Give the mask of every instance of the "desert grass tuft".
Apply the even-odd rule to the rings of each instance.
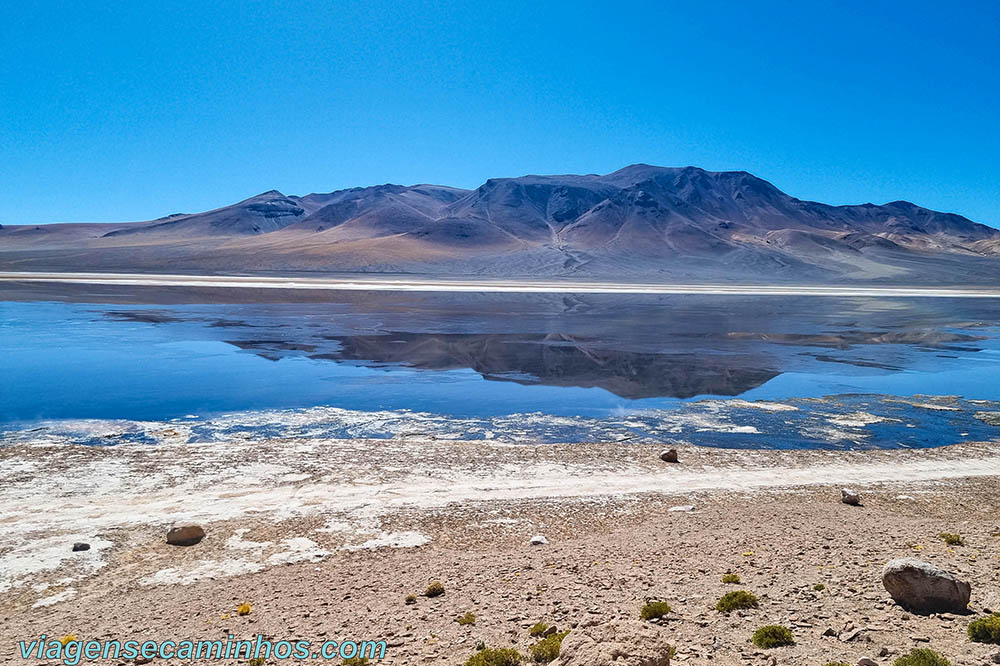
[[[899,657],[893,662],[893,666],[952,666],[951,662],[938,653],[927,648],[913,649],[909,654]]]
[[[968,627],[968,636],[972,642],[992,644],[1000,644],[1000,613],[994,613],[992,615],[972,621]]]
[[[512,648],[489,648],[487,647],[477,652],[468,659],[463,666],[520,666],[524,661],[524,657],[516,650]]]
[[[729,592],[722,596],[717,603],[715,609],[721,612],[728,613],[735,610],[741,610],[759,607],[758,598],[754,594],[744,590],[738,590]]]
[[[534,662],[543,664],[547,664],[555,660],[559,656],[562,640],[571,632],[565,631],[552,634],[546,637],[529,647],[529,654]]]
[[[669,604],[664,601],[651,601],[653,602],[648,602],[640,609],[640,618],[646,621],[660,618],[670,613],[671,609]]]
[[[795,644],[794,643],[794,637],[790,629],[784,626],[778,625],[767,625],[757,629],[752,636],[752,641],[755,646],[763,649],[767,649]]]
[[[529,636],[534,637],[542,636],[549,627],[549,625],[543,622],[538,622],[530,627],[529,632]]]

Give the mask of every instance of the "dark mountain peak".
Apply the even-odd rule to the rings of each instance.
[[[273,189],[266,192],[260,194],[253,198],[267,197],[269,198],[278,197],[286,197],[283,193],[277,190]]]
[[[633,183],[652,178],[654,175],[669,172],[677,172],[682,170],[682,168],[663,167],[642,163],[636,163],[627,166],[605,175],[601,178],[608,181],[615,182]],[[695,169],[695,167],[689,167],[688,168]]]
[[[381,195],[399,193],[409,189],[405,186],[392,183],[385,183],[385,184],[363,187],[348,188],[339,192],[349,193],[353,195]]]
[[[644,164],[634,164],[604,176],[602,180],[623,187],[635,186],[647,182],[657,183],[661,187],[699,187],[709,189],[721,188],[733,189],[742,187],[747,190],[771,194],[783,194],[777,188],[767,181],[743,170],[711,172],[696,166],[674,167],[661,167]]]

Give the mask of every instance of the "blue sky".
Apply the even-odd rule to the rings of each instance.
[[[0,26],[0,223],[137,220],[216,207],[274,188],[292,195],[386,182],[426,182],[475,187],[488,177],[543,173],[607,172],[634,162],[749,170],[795,196],[833,203],[884,202],[901,198],[1000,227],[1000,2],[975,2],[554,2],[227,1],[11,3]]]

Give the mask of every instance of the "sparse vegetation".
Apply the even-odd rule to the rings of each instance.
[[[990,616],[978,619],[971,622],[968,627],[968,635],[971,641],[979,643],[1000,644],[1000,613],[995,613]]]
[[[832,661],[824,664],[824,666],[851,666],[848,662],[838,661]]]
[[[825,585],[821,583],[817,583],[811,588],[815,591],[820,592],[824,590],[825,590]]]
[[[252,606],[248,602],[244,602],[237,607],[236,611],[238,615],[243,616],[250,614],[252,610]]]
[[[571,632],[567,631],[552,634],[546,637],[529,647],[529,652],[533,661],[537,663],[548,664],[559,656],[562,640]]]
[[[355,656],[357,657],[345,658],[342,663],[343,666],[365,666],[370,663],[367,657],[359,657]]]
[[[476,653],[465,662],[464,666],[519,666],[524,662],[524,657],[517,650],[510,648],[484,648]]]
[[[952,666],[951,662],[938,653],[926,648],[913,649],[909,654],[899,657],[893,662],[893,666]]]
[[[540,636],[548,629],[549,625],[543,622],[539,622],[531,626],[529,630],[529,636],[534,637]]]
[[[249,666],[263,666],[266,662],[265,657],[254,657],[247,662]]]
[[[757,629],[752,636],[752,640],[753,644],[762,649],[767,649],[794,644],[794,638],[790,629],[784,626],[778,625],[767,625]]]
[[[947,545],[954,546],[960,546],[964,545],[964,541],[960,534],[943,532],[939,536]]]
[[[668,603],[664,601],[652,601],[645,604],[640,611],[640,616],[642,620],[646,621],[660,618],[669,613],[671,609]]]
[[[405,604],[410,605],[416,604],[417,600],[417,596],[411,593],[406,595],[404,599]]]
[[[727,573],[722,576],[721,582],[725,584],[738,584],[742,582],[738,574],[731,573]]]
[[[472,612],[467,612],[456,619],[457,623],[462,626],[471,625],[475,625],[476,621],[476,617]]]
[[[434,581],[428,585],[425,591],[425,596],[431,598],[443,595],[445,593],[445,589],[442,583],[438,581]]]
[[[68,643],[72,642],[76,642],[78,640],[76,636],[72,634],[61,637],[59,641],[64,648]]]
[[[716,610],[726,613],[736,610],[740,610],[754,608],[758,607],[759,603],[758,598],[754,594],[744,590],[738,590],[729,592],[722,596],[716,604]]]

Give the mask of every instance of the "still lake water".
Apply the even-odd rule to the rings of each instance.
[[[260,294],[179,290],[47,293],[0,286],[0,427],[9,438],[45,422],[50,429],[80,421],[163,422],[178,420],[194,423],[192,437],[214,437],[240,429],[279,436],[310,422],[313,434],[391,436],[414,426],[401,415],[419,413],[421,432],[498,437],[544,440],[604,437],[691,441],[720,446],[926,446],[991,436],[993,427],[975,414],[992,411],[1000,399],[1000,301],[989,299],[465,294],[364,292]],[[375,427],[359,430],[359,414],[379,414]],[[912,395],[958,396],[935,406]],[[232,421],[239,413],[247,416],[242,426]]]

